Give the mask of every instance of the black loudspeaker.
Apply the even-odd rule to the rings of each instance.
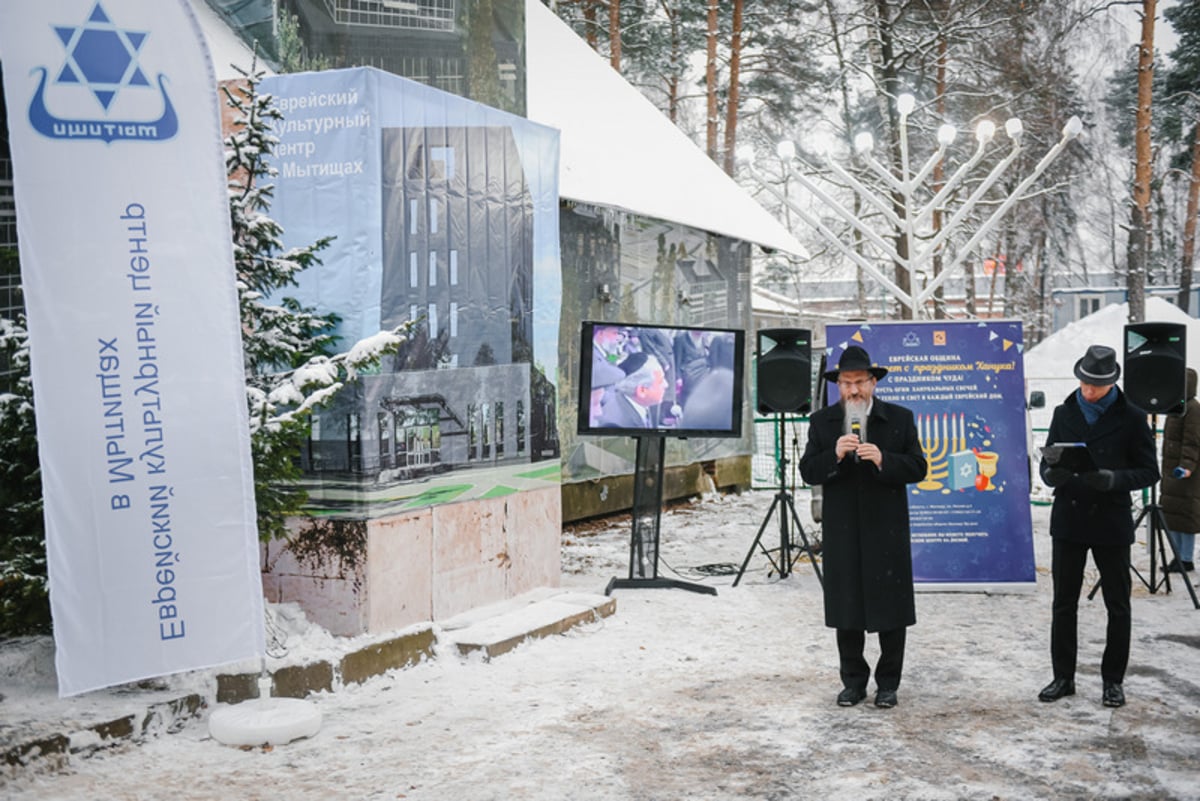
[[[1183,414],[1187,400],[1186,379],[1186,325],[1181,323],[1146,322],[1126,325],[1124,331],[1125,350],[1124,357],[1124,390],[1130,402],[1150,414]]]
[[[811,410],[812,397],[811,350],[811,332],[806,329],[761,329],[757,333],[757,408],[760,413],[785,412],[807,412]]]

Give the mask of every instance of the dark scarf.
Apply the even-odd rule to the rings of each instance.
[[[1089,426],[1093,425],[1113,404],[1117,398],[1118,392],[1115,387],[1098,401],[1094,403],[1087,401],[1079,390],[1076,391],[1076,398],[1080,409],[1086,421]]]

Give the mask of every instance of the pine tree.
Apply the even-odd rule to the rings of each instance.
[[[32,387],[29,371],[29,344],[22,314],[16,320],[0,319],[0,362],[9,370],[7,391],[0,392],[0,635],[14,636],[41,633],[49,630],[50,614],[47,590],[47,574],[44,527]],[[16,251],[2,250],[0,256],[6,268],[16,270]]]

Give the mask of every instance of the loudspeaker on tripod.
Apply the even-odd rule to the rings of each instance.
[[[1124,331],[1125,350],[1124,361],[1124,391],[1130,402],[1149,414],[1180,414],[1184,411],[1187,399],[1186,380],[1186,325],[1181,323],[1155,322],[1126,324]]]
[[[811,410],[812,397],[811,346],[811,332],[804,329],[775,328],[758,330],[757,335],[757,408],[760,413],[795,412],[807,412]]]

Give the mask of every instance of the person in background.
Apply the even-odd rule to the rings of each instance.
[[[842,690],[836,699],[839,706],[854,706],[866,697],[870,668],[864,657],[865,632],[878,632],[881,653],[875,669],[876,707],[894,708],[902,673],[907,627],[916,624],[908,504],[906,485],[923,479],[927,467],[911,410],[873,397],[876,384],[888,371],[872,364],[866,351],[857,345],[846,348],[836,367],[824,373],[824,378],[838,386],[839,402],[816,411],[810,419],[806,449],[798,464],[805,483],[823,488],[822,530],[823,585],[826,626],[836,629]]]
[[[654,428],[655,423],[651,415],[653,408],[661,402],[667,385],[664,369],[655,357],[646,353],[632,353],[618,365],[625,374],[615,382],[604,401],[599,419],[600,427],[631,428]]]
[[[1197,399],[1197,372],[1189,367],[1186,372],[1186,403],[1183,415],[1167,415],[1163,430],[1161,506],[1176,557],[1163,568],[1169,572],[1190,572],[1194,570],[1193,560],[1195,532],[1200,531],[1200,477],[1196,472],[1200,464],[1200,403]]]
[[[674,426],[678,421],[681,411],[676,401],[675,382],[674,378],[676,371],[672,346],[672,337],[664,330],[650,327],[633,329],[638,350],[642,351],[655,358],[662,369],[666,383],[661,399],[657,405],[650,410],[651,427]]]
[[[732,334],[720,334],[713,337],[708,348],[709,369],[701,375],[691,387],[682,412],[683,425],[692,429],[729,430],[733,425],[733,393],[741,389],[734,387],[734,339]]]
[[[619,326],[611,325],[597,325],[593,331],[593,355],[611,364],[616,365],[628,355],[625,351],[626,336]]]
[[[1110,708],[1125,705],[1123,680],[1129,658],[1131,627],[1130,546],[1135,540],[1130,492],[1153,485],[1160,478],[1153,434],[1144,412],[1128,402],[1123,392],[1114,385],[1121,374],[1114,349],[1092,344],[1073,367],[1081,386],[1055,408],[1046,439],[1047,444],[1085,442],[1098,469],[1078,474],[1043,457],[1039,467],[1043,481],[1055,490],[1050,523],[1053,587],[1051,645],[1053,680],[1039,692],[1039,701],[1050,702],[1075,694],[1078,602],[1089,550],[1100,574],[1100,583],[1107,614],[1106,642],[1101,662],[1102,704]]]
[[[693,329],[679,331],[675,336],[673,344],[673,358],[676,369],[677,397],[680,404],[686,407],[688,399],[694,386],[706,375],[711,367],[709,356],[709,348],[705,332]]]
[[[598,353],[594,355],[592,367],[589,412],[589,423],[593,428],[602,425],[605,403],[609,400],[610,388],[624,377],[625,373],[619,366],[608,361]]]

